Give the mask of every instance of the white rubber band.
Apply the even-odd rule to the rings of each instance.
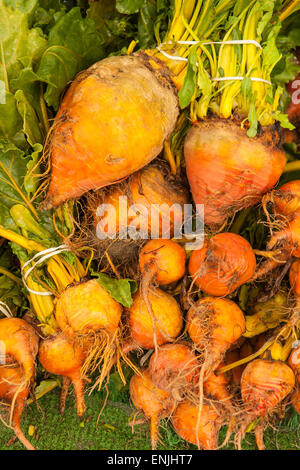
[[[164,56],[170,59],[182,61],[188,61],[188,59],[178,56],[173,56],[169,54],[162,50],[161,49],[163,46],[168,45],[176,44],[185,45],[194,45],[199,44],[199,46],[204,45],[210,45],[214,44],[229,45],[242,44],[240,45],[247,44],[251,44],[261,49],[262,49],[262,47],[257,41],[253,40],[230,40],[226,41],[211,41],[207,42],[195,41],[180,41],[164,43],[159,44],[157,48]]]
[[[233,77],[221,77],[211,78],[212,81],[229,81],[238,80],[242,80],[246,77],[241,77],[235,76]],[[188,60],[189,59],[178,56],[172,56],[164,51],[160,50],[160,53],[166,57],[167,58],[173,60],[188,62]],[[269,81],[261,78],[255,77],[249,77],[251,81],[262,82],[268,84],[272,86],[272,83]]]
[[[187,62],[188,60],[189,59],[178,56],[172,56],[164,51],[160,50],[159,50],[161,54],[165,56],[165,57],[170,59],[173,60],[182,61]]]
[[[12,318],[13,316],[13,315],[9,307],[4,302],[0,301],[0,312],[4,314],[7,318]]]
[[[251,44],[261,49],[262,49],[262,47],[257,41],[253,40],[228,40],[226,41],[211,41],[207,42],[197,41],[180,41],[165,43],[161,43],[158,47],[158,48],[163,45],[177,44],[186,45],[193,45],[197,44],[202,45],[210,45],[214,44],[227,45],[239,45],[237,44],[244,45]]]
[[[179,44],[186,45],[192,45],[197,44],[202,45],[221,44],[225,45],[244,44],[250,44],[254,45],[259,48],[262,49],[261,45],[257,41],[253,40],[230,40],[228,41],[205,42],[197,41],[178,41],[175,43],[170,42],[168,43],[161,43],[157,48],[160,52],[163,55],[167,58],[172,60],[188,62],[188,59],[180,56],[173,56],[160,49],[165,45]],[[218,77],[210,79],[213,81],[225,81],[242,80],[246,77],[232,76],[234,77]],[[256,77],[249,77],[251,81],[262,82],[268,84],[272,86],[272,83],[268,80]]]
[[[50,295],[54,295],[48,291],[41,292],[35,291],[28,287],[26,280],[31,272],[36,268],[36,266],[42,263],[46,260],[64,251],[70,251],[69,247],[63,244],[58,247],[49,248],[40,252],[35,255],[23,265],[21,272],[22,272],[22,279],[25,286],[30,293],[43,296]],[[24,275],[24,269],[37,258],[39,258],[30,268],[26,270]]]

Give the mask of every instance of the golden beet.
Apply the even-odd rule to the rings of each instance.
[[[44,207],[50,209],[71,198],[77,198],[87,191],[110,185],[128,176],[144,166],[157,156],[162,149],[164,141],[169,137],[174,128],[178,115],[178,99],[167,68],[160,62],[142,54],[138,55],[110,57],[98,62],[76,77],[65,96],[55,119],[49,139],[49,154],[51,158],[51,177],[49,189]]]
[[[204,402],[202,408],[199,420],[199,406],[196,405],[187,400],[186,400],[179,404],[172,417],[171,420],[173,427],[177,434],[183,439],[192,444],[197,445],[205,450],[215,450],[218,445],[218,434],[221,426],[220,421],[220,416],[215,406],[209,404],[209,402]]]
[[[290,268],[289,273],[289,278],[290,284],[293,290],[295,295],[300,298],[300,260],[298,259],[293,262],[293,263]]]
[[[180,279],[184,276],[185,272],[186,253],[183,247],[173,241],[166,239],[153,239],[145,244],[140,253],[139,263],[142,274],[146,275],[148,271],[152,275],[159,285],[167,285]]]
[[[197,348],[204,353],[205,359],[203,365],[210,373],[218,367],[226,352],[241,336],[245,330],[245,319],[242,311],[234,302],[228,299],[223,299],[211,297],[206,297],[197,301],[190,309],[187,316],[187,330],[192,340]]]
[[[294,408],[299,415],[300,415],[300,390],[298,387],[293,393],[291,397],[291,401]]]
[[[286,364],[280,361],[270,361],[263,359],[257,359],[247,364],[241,378],[241,392],[243,401],[247,407],[247,411],[253,416],[264,416],[270,412],[277,405],[292,391],[295,384],[295,377],[291,368]]]
[[[281,249],[282,255],[285,260],[292,256],[299,258],[300,256],[300,214],[297,212],[295,212],[292,220],[288,221],[283,229],[274,233],[267,245],[267,250],[277,249]],[[275,267],[277,266],[275,262]]]
[[[97,386],[100,388],[104,380],[110,372],[110,364],[116,352],[120,339],[121,333],[120,322],[122,311],[122,306],[112,298],[108,292],[104,289],[96,279],[92,280],[68,287],[57,300],[56,310],[55,314],[58,325],[67,337],[74,340],[86,353],[86,357],[83,365],[81,369],[83,376],[94,371],[100,371],[100,377],[94,382],[93,389]]]
[[[114,300],[109,294],[100,284],[97,280],[94,279],[74,286],[68,287],[59,298],[57,302],[55,315],[58,324],[62,331],[68,336],[72,337],[76,334],[84,334],[92,331],[96,332],[101,330],[105,330],[112,335],[118,327],[122,311],[121,305]]]
[[[159,166],[155,164],[146,167],[130,176],[127,181],[116,185],[108,191],[100,191],[89,198],[89,209],[92,213],[94,224],[98,231],[101,238],[112,236],[115,232],[118,238],[122,229],[126,228],[135,221],[136,229],[142,228],[151,235],[151,231],[156,236],[162,236],[162,232],[170,230],[170,237],[173,237],[175,229],[180,230],[184,221],[184,205],[189,202],[188,192],[181,182],[172,175],[167,167],[160,163]],[[107,206],[104,214],[97,215],[97,211],[98,205],[106,204]],[[127,206],[123,205],[120,211],[120,197],[127,198]],[[137,216],[136,209],[139,213],[138,218],[139,224],[136,223]]]
[[[274,212],[281,215],[292,215],[296,212],[300,210],[300,180],[293,180],[281,186],[278,190],[274,191],[270,195],[269,199],[274,203]]]
[[[151,441],[152,449],[156,448],[158,433],[158,425],[160,420],[170,415],[173,407],[173,403],[168,392],[161,390],[154,385],[150,377],[149,370],[145,370],[143,373],[134,375],[131,379],[130,384],[130,397],[135,407],[143,411],[144,415],[150,420],[151,432]]]
[[[225,406],[232,407],[231,401],[232,395],[229,391],[230,383],[230,378],[231,378],[229,374],[221,374],[217,375],[213,372],[206,380],[203,385],[204,394],[208,398],[215,400],[221,401]],[[223,364],[220,364],[219,368],[223,366]]]
[[[295,348],[294,348],[290,354],[288,361],[289,366],[291,367],[295,374],[298,382],[300,386],[300,346],[299,346]]]
[[[35,360],[38,350],[38,345],[39,339],[35,331],[31,325],[22,319],[18,318],[5,318],[0,320],[0,344],[4,346],[6,355],[11,357],[22,366],[24,374],[24,383],[27,387],[33,379],[35,372]]]
[[[84,385],[81,374],[81,368],[84,363],[86,355],[83,349],[77,344],[65,336],[64,333],[60,333],[54,337],[47,338],[41,342],[39,350],[39,360],[43,367],[50,373],[60,375],[69,379],[73,382],[75,392],[78,416],[82,416],[85,412],[84,393]],[[65,397],[61,394],[61,411],[64,411],[64,403],[62,403]]]
[[[213,226],[222,224],[237,211],[251,206],[259,202],[263,194],[275,185],[282,173],[286,162],[285,153],[274,144],[270,132],[266,131],[262,137],[249,138],[244,130],[237,124],[229,120],[211,119],[194,124],[186,136],[184,147],[187,174],[195,204],[204,204],[204,218],[205,224]]]
[[[160,389],[168,391],[174,399],[181,400],[187,390],[196,382],[197,374],[199,367],[196,356],[191,348],[187,344],[179,343],[172,344],[166,344],[160,347],[158,351],[152,355],[149,364],[149,369],[151,378],[155,385],[159,387]]]
[[[153,312],[153,318],[152,318],[141,292],[140,291],[135,294],[132,306],[127,310],[128,314],[128,321],[133,342],[138,346],[149,350],[155,346],[155,338],[158,346],[164,344],[174,339],[180,334],[183,324],[183,318],[181,310],[175,298],[160,289],[157,288],[149,290],[148,299]]]
[[[254,252],[249,242],[239,235],[225,232],[216,235],[205,241],[204,246],[199,250],[194,250],[191,255],[189,263],[189,272],[197,286],[207,294],[215,296],[224,296],[231,293],[240,286],[250,280],[255,271],[256,265],[256,260]]]
[[[21,418],[29,392],[35,376],[35,361],[38,350],[38,345],[39,339],[32,326],[22,319],[18,318],[5,318],[0,320],[0,353],[5,355],[4,365],[0,363],[0,401],[6,402],[10,405],[11,409],[9,409],[11,420],[11,425],[16,435],[26,448],[30,450],[34,450],[34,448],[24,435],[21,429]]]

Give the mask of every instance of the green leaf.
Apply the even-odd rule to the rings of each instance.
[[[36,2],[32,0],[14,1],[13,0],[5,2],[0,0],[0,73],[1,89],[0,112],[0,136],[11,140],[18,145],[25,147],[25,141],[23,133],[23,121],[20,116],[14,94],[19,89],[23,90],[26,96],[27,101],[33,106],[38,103],[38,96],[39,90],[35,81],[37,77],[32,78],[33,68],[39,60],[46,46],[47,42],[41,35],[40,31],[36,29],[30,29],[29,24],[29,18],[28,14],[31,13]],[[25,67],[27,70],[27,74],[23,75]],[[3,81],[5,84],[5,93],[3,89]]]
[[[27,194],[31,197],[35,192],[40,184],[38,175],[40,174],[40,168],[38,164],[41,152],[43,151],[43,147],[40,143],[33,146],[33,151],[27,164],[27,170],[26,174],[24,178],[24,187]]]
[[[218,72],[220,76],[220,77],[224,77],[225,75],[224,69],[222,67],[218,67]]]
[[[275,4],[274,0],[264,0],[261,6],[261,10],[265,12],[262,17],[258,23],[257,28],[257,35],[260,37],[269,24],[272,18]]]
[[[268,36],[266,43],[263,49],[263,65],[264,69],[271,73],[275,66],[279,61],[281,59],[281,55],[277,47],[276,42],[277,37],[281,27],[280,21],[278,19],[277,25],[272,27],[272,29]]]
[[[40,87],[39,78],[35,72],[34,72],[30,63],[25,63],[28,61],[23,60],[24,67],[19,73],[17,78],[12,78],[9,83],[10,88],[12,92],[16,92],[22,90],[26,98],[30,104],[34,109],[37,115],[41,120],[42,115],[40,107]]]
[[[294,130],[295,128],[296,127],[292,124],[291,123],[288,118],[288,115],[280,112],[281,111],[276,111],[273,115],[274,119],[280,122],[281,126],[281,127],[286,128],[290,130]]]
[[[116,7],[117,11],[123,14],[130,14],[137,13],[140,9],[142,6],[144,2],[144,0],[117,0],[116,3]]]
[[[4,140],[0,140],[0,205],[10,209],[14,204],[21,203],[25,204],[22,196],[24,179],[27,169],[27,160],[24,156],[24,152],[11,143]],[[4,209],[1,206],[1,211]]]
[[[145,49],[149,47],[155,43],[154,32],[154,25],[156,17],[156,5],[154,0],[145,0],[143,5],[140,10],[138,22],[138,30],[139,48]]]
[[[107,274],[101,273],[94,273],[97,275],[98,281],[103,288],[108,291],[112,298],[121,304],[126,307],[131,307],[133,300],[131,295],[137,291],[137,285],[136,281],[129,279],[117,279],[111,278]]]
[[[250,125],[250,127],[248,131],[247,132],[248,137],[252,138],[256,136],[257,132],[258,124],[257,116],[255,106],[255,97],[253,94],[253,97],[251,101],[249,111],[248,118]]]
[[[179,102],[182,109],[183,109],[189,105],[192,99],[196,89],[197,67],[197,52],[198,46],[196,45],[191,48],[188,59],[188,63],[187,72],[184,81],[183,85],[178,94],[179,98]]]
[[[65,87],[74,77],[79,72],[104,57],[104,51],[101,38],[96,28],[95,22],[89,18],[82,18],[79,7],[75,7],[60,19],[50,31],[48,46],[43,55],[37,73],[40,79],[48,84],[44,97],[48,105],[57,109],[59,104],[59,98],[61,93]]]
[[[17,282],[13,279],[2,272],[0,272],[0,301],[4,302],[10,309],[12,311],[13,315],[17,315],[17,311],[24,303],[24,299],[22,290],[22,286],[20,286],[21,280],[20,269],[16,265],[12,252],[9,247],[9,244],[5,243],[0,249],[0,267],[4,269],[14,276],[20,280]]]
[[[137,34],[136,27],[132,24],[130,15],[123,15],[118,12],[115,7],[115,2],[111,2],[111,0],[103,0],[100,2],[96,2],[90,3],[90,7],[87,11],[87,17],[91,19],[95,22],[95,26],[100,38],[100,39],[105,46],[106,56],[113,52],[115,56],[123,47],[128,47],[128,45],[132,39],[136,39]]]
[[[28,15],[32,13],[36,7],[38,2],[36,1],[38,0],[5,0],[5,5],[10,7],[14,9],[17,9],[22,12]]]
[[[41,130],[39,121],[36,113],[34,109],[26,98],[25,94],[22,90],[18,90],[15,95],[16,102],[18,111],[22,118],[23,122],[23,130],[26,136],[29,143],[32,147],[38,143],[43,143],[44,138]]]
[[[56,387],[60,384],[59,383],[57,379],[48,379],[46,380],[42,380],[38,386],[34,389],[35,398],[38,399],[45,395],[47,393],[51,391]]]
[[[10,213],[12,218],[17,226],[21,229],[22,233],[25,231],[30,233],[42,240],[50,238],[50,233],[45,230],[41,224],[34,219],[30,211],[22,204],[16,204],[10,208]]]
[[[248,100],[250,100],[252,96],[252,83],[250,78],[245,76],[241,83],[241,91],[244,97]]]
[[[35,216],[39,218],[38,222],[32,218],[32,206],[30,202],[31,194],[26,192],[26,188],[25,179],[28,174],[28,167],[37,156],[33,156],[27,155],[12,143],[0,138],[0,225],[18,233],[24,231],[33,235],[31,238],[43,241],[46,246],[49,243],[55,246],[59,240],[52,223],[52,211],[42,212],[35,208]],[[41,145],[34,146],[34,154],[41,150]],[[19,208],[18,216],[16,217],[16,208]],[[16,218],[16,223],[14,221],[11,210]],[[30,186],[28,179],[27,184]],[[36,228],[33,227],[36,223]],[[30,214],[30,221],[28,215]]]
[[[10,93],[5,92],[5,99],[0,104],[0,138],[4,138],[12,141],[22,147],[25,145],[25,141],[24,136],[22,131],[23,127],[23,123],[20,115],[17,108],[16,101],[13,95]],[[20,136],[20,132],[22,132],[22,137]]]
[[[295,57],[292,53],[287,53],[282,58],[275,66],[272,72],[271,78],[273,83],[280,85],[284,85],[295,79],[300,72],[300,65],[296,62]]]
[[[29,29],[28,16],[23,12],[17,9],[6,7],[4,1],[0,0],[0,39],[3,50],[3,60],[1,60],[0,75],[0,79],[4,78],[5,69],[9,80],[16,78],[24,67],[22,60],[26,59],[27,63],[36,64],[39,60],[48,42],[41,36],[41,32],[37,29]]]
[[[100,2],[91,2],[87,11],[87,17],[93,19],[95,22],[97,29],[98,30],[102,29],[105,21],[112,19],[116,16],[121,17],[117,11],[116,13],[115,3],[110,0],[103,0]]]
[[[50,30],[58,20],[58,19],[65,14],[66,6],[59,1],[61,0],[39,0],[37,6],[34,11],[32,17],[32,27],[39,27],[43,30],[44,34],[48,36]]]

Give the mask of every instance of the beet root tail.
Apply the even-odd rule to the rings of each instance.
[[[63,377],[62,380],[62,387],[60,397],[60,414],[63,415],[65,411],[66,401],[67,396],[71,382],[71,380],[67,377]]]
[[[158,436],[158,421],[157,416],[152,416],[150,422],[150,428],[151,440],[151,444],[152,450],[156,450],[157,446]]]
[[[22,430],[21,429],[20,420],[21,422],[21,417],[24,407],[24,401],[23,397],[18,397],[15,404],[12,421],[13,427],[15,434],[19,440],[25,447],[28,450],[36,450],[35,448],[29,441],[25,436]]]
[[[84,414],[86,410],[86,406],[84,396],[84,383],[82,378],[79,373],[78,376],[72,377],[72,381],[74,388],[76,400],[77,412],[78,417],[81,418]]]

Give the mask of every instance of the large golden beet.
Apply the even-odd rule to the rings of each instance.
[[[160,153],[164,142],[172,133],[179,113],[177,93],[168,70],[159,60],[152,59],[144,54],[136,55],[111,57],[98,62],[77,76],[64,97],[50,133],[48,149],[52,164],[50,185],[44,207],[48,208],[56,206],[69,199],[78,197],[88,190],[100,188],[116,182],[128,176],[148,163]]]

